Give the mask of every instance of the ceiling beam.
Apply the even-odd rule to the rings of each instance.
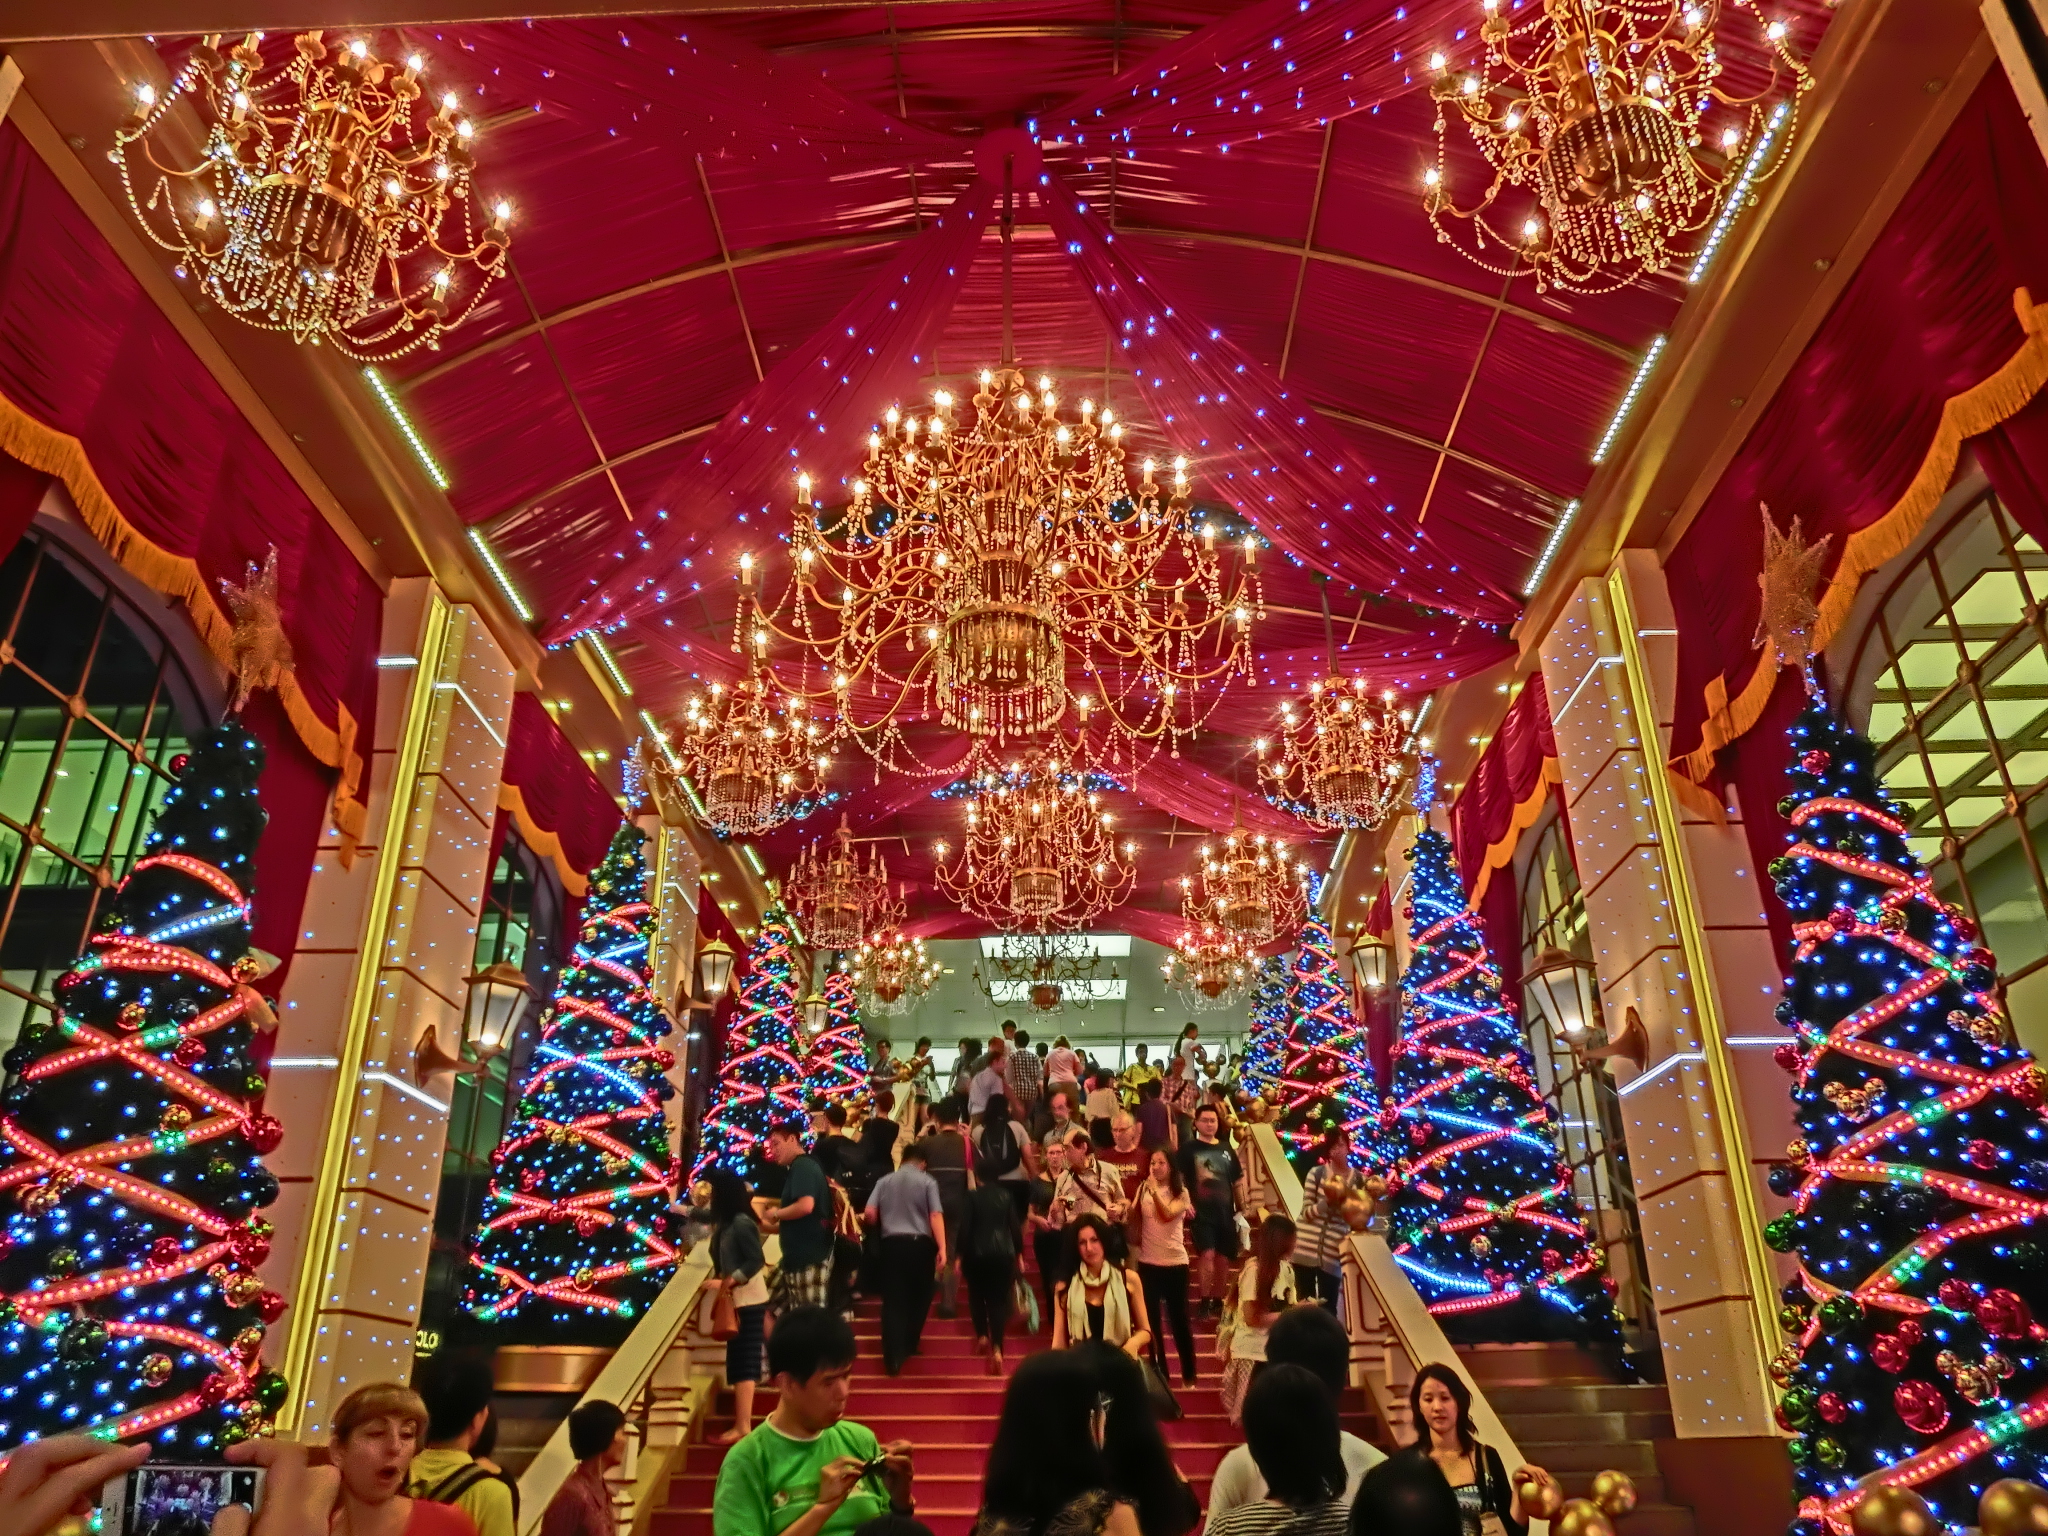
[[[647,0],[445,0],[74,0],[15,0],[0,21],[0,42],[75,41],[169,35],[362,28],[561,18],[642,16],[648,14]],[[660,7],[664,15],[714,15],[738,13],[844,11],[844,0],[675,0]],[[895,0],[900,4],[949,4],[962,0]]]
[[[1167,43],[1191,34],[1195,27],[1166,25],[1124,25],[1093,23],[1022,23],[1014,24],[960,24],[917,29],[891,29],[883,35],[906,45],[922,43],[973,41],[1040,41],[1055,39],[1107,42],[1117,49],[1126,38],[1142,38]],[[779,57],[871,46],[878,40],[875,34],[857,33],[772,46],[769,51]],[[898,115],[908,117],[899,105]]]
[[[479,523],[487,532],[509,518],[530,511],[587,480],[603,475],[609,478],[614,470],[649,454],[706,435],[718,426],[721,417],[688,428],[603,460],[564,478],[540,493],[527,498],[505,512],[490,514]]]
[[[1335,123],[1334,119],[1326,123],[1314,187],[1276,375],[1281,380],[1285,379],[1298,322],[1298,318],[1326,184],[1333,143]]]
[[[1497,463],[1454,447],[1447,442],[1390,425],[1320,401],[1310,401],[1314,411],[1330,419],[1383,434],[1453,459],[1517,486],[1531,494],[1560,505],[1570,498],[1565,494],[1538,484]]]

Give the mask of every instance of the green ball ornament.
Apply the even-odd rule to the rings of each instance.
[[[1813,1458],[1816,1464],[1825,1469],[1832,1469],[1841,1466],[1846,1458],[1846,1448],[1831,1436],[1820,1436],[1813,1443]]]
[[[1819,1316],[1822,1325],[1829,1333],[1838,1335],[1850,1332],[1862,1326],[1867,1316],[1863,1305],[1852,1296],[1844,1294],[1831,1297],[1820,1305]]]
[[[1787,1443],[1787,1454],[1795,1465],[1804,1466],[1813,1462],[1813,1442],[1810,1437],[1798,1436]]]
[[[1781,1399],[1780,1408],[1786,1423],[1796,1429],[1806,1429],[1813,1421],[1816,1409],[1816,1395],[1812,1389],[1802,1386],[1789,1389]]]
[[[1779,1310],[1778,1319],[1781,1329],[1788,1334],[1797,1333],[1803,1329],[1808,1319],[1808,1314],[1805,1308],[1801,1306],[1788,1304]]]
[[[259,1097],[267,1091],[267,1079],[260,1075],[252,1072],[244,1080],[244,1095],[251,1098]]]
[[[207,1165],[206,1175],[209,1180],[218,1183],[226,1182],[236,1177],[237,1169],[234,1163],[224,1158],[213,1158]]]
[[[274,1413],[284,1405],[289,1395],[289,1385],[283,1374],[275,1370],[266,1370],[257,1377],[254,1385],[253,1398],[265,1411]]]
[[[220,1442],[225,1446],[232,1446],[251,1438],[251,1429],[238,1420],[232,1420],[219,1431]]]
[[[1797,1238],[1797,1219],[1788,1212],[1773,1218],[1764,1226],[1763,1235],[1766,1245],[1775,1252],[1788,1253],[1795,1249]]]

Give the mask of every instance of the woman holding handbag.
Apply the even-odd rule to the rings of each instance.
[[[714,1277],[706,1282],[703,1304],[711,1305],[711,1336],[726,1340],[726,1379],[734,1394],[735,1426],[717,1437],[720,1444],[734,1443],[751,1433],[755,1388],[763,1373],[765,1319],[770,1298],[760,1229],[752,1211],[752,1191],[743,1179],[727,1170],[710,1171],[712,1213],[717,1222],[712,1242]]]
[[[1182,1225],[1192,1209],[1179,1170],[1164,1146],[1155,1146],[1150,1153],[1148,1176],[1137,1192],[1131,1219],[1137,1266],[1150,1312],[1153,1364],[1162,1379],[1167,1374],[1165,1331],[1170,1326],[1180,1355],[1183,1386],[1193,1386],[1197,1379],[1197,1353],[1188,1309],[1189,1263]]]
[[[1465,1536],[1525,1536],[1529,1517],[1524,1509],[1522,1492],[1524,1483],[1554,1484],[1553,1476],[1538,1466],[1521,1466],[1509,1478],[1498,1450],[1478,1440],[1471,1416],[1471,1392],[1451,1366],[1434,1362],[1419,1369],[1410,1388],[1411,1419],[1419,1435],[1418,1446],[1442,1472],[1458,1502]]]

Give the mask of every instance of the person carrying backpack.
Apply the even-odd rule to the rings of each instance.
[[[458,1507],[472,1519],[480,1536],[514,1536],[515,1497],[507,1480],[475,1459],[473,1449],[489,1424],[494,1380],[488,1361],[465,1354],[452,1354],[424,1363],[419,1384],[428,1415],[425,1445],[411,1460],[403,1492],[412,1499]]]
[[[962,1269],[968,1285],[976,1352],[987,1355],[987,1374],[1002,1375],[1006,1331],[1014,1303],[1014,1293],[1022,1244],[1022,1225],[1009,1189],[987,1157],[976,1157],[974,1188],[970,1191],[963,1229]]]
[[[1025,1127],[1012,1117],[1006,1096],[997,1092],[988,1099],[982,1122],[973,1128],[974,1164],[978,1182],[999,1184],[1013,1204],[1017,1221],[1021,1224],[1028,1209],[1031,1176],[1025,1165],[1024,1154],[1027,1135]]]

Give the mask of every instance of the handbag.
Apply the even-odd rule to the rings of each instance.
[[[1147,1392],[1157,1417],[1161,1422],[1176,1422],[1183,1416],[1183,1411],[1174,1394],[1152,1360],[1146,1357],[1140,1361]]]
[[[1038,1332],[1042,1326],[1037,1291],[1031,1283],[1020,1276],[1014,1283],[1015,1310],[1023,1318],[1026,1331],[1034,1333]]]
[[[740,1330],[733,1290],[730,1285],[721,1285],[713,1301],[709,1328],[710,1336],[715,1340],[728,1340],[736,1336]]]

